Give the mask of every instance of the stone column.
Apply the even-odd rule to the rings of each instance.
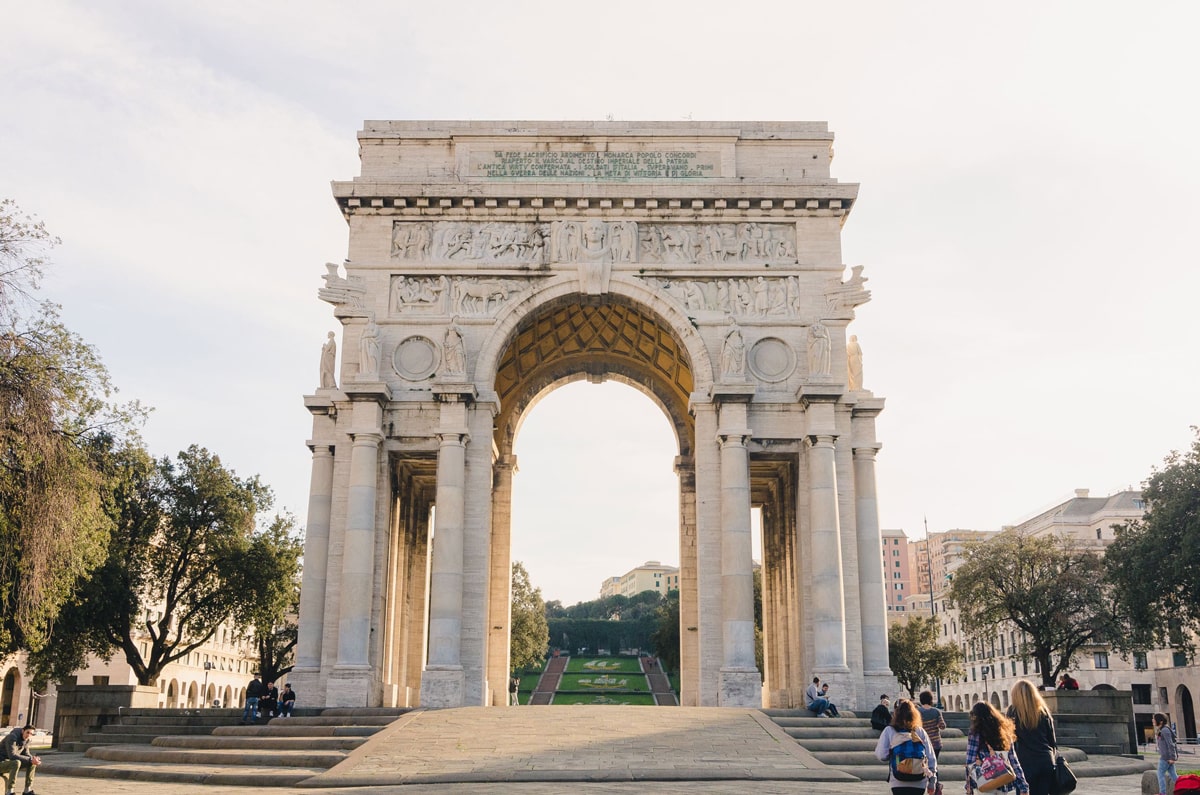
[[[848,673],[845,630],[846,626],[843,593],[843,580],[835,458],[835,435],[820,434],[808,437],[811,558],[808,566],[812,583],[812,616],[815,668],[818,674]],[[877,550],[874,555],[877,559],[880,554]]]
[[[680,666],[681,678],[679,698],[681,706],[700,706],[699,684],[700,656],[698,605],[696,494],[695,460],[690,457],[676,456],[674,468],[679,480],[680,568],[679,592],[680,602]]]
[[[466,469],[466,404],[449,395],[442,395],[441,428],[437,435],[439,443],[430,585],[428,659],[422,676],[421,706],[428,708],[443,708],[463,706],[464,680],[461,656],[461,644],[463,620],[463,576]]]
[[[876,449],[872,447],[854,447],[853,452],[855,480],[856,520],[863,647],[864,675],[890,675],[884,575],[880,552],[881,544],[876,493],[875,464]]]
[[[494,480],[492,512],[491,577],[489,599],[489,632],[487,677],[492,695],[492,706],[509,706],[509,696],[506,685],[511,669],[511,593],[512,589],[511,524],[512,480],[517,466],[516,455],[507,455],[499,458],[494,465]]]
[[[382,435],[376,432],[358,432],[352,434],[352,444],[342,564],[338,629],[337,661],[329,684],[328,701],[331,706],[371,706],[372,674],[369,658],[371,608],[374,600],[374,562],[378,459]]]
[[[314,444],[312,450],[313,457],[304,551],[304,563],[300,596],[296,664],[292,674],[306,675],[316,673],[320,667],[327,577],[328,549],[331,514],[334,461],[332,446],[327,444]]]
[[[722,548],[721,586],[723,661],[720,673],[719,706],[760,707],[762,702],[762,685],[754,654],[753,580],[750,519],[751,508],[748,442],[750,435],[747,425],[747,402],[726,400],[719,403],[719,424],[717,436],[720,447]]]

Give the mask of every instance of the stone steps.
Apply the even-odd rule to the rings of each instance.
[[[243,736],[229,735],[185,736],[176,735],[155,738],[150,745],[163,748],[208,749],[228,749],[232,738],[236,737],[237,748],[241,750],[297,750],[350,751],[366,742],[366,737],[331,737],[259,735]]]
[[[347,752],[298,749],[262,751],[242,747],[206,748],[117,745],[93,747],[86,754],[88,758],[117,762],[187,764],[266,767],[299,767],[329,769],[347,757]]]

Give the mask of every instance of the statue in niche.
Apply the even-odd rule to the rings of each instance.
[[[380,366],[380,351],[379,328],[372,317],[370,317],[360,337],[359,344],[360,359],[359,364],[359,377],[378,378]]]
[[[320,388],[336,389],[337,385],[335,372],[336,354],[336,345],[335,332],[328,332],[327,341],[322,345],[320,361],[320,369],[319,382]]]
[[[809,375],[828,377],[831,373],[831,344],[828,329],[818,320],[809,328],[808,340]]]
[[[863,371],[862,350],[856,335],[851,335],[847,347],[848,375],[848,390],[853,391],[861,390],[863,386]]]
[[[743,337],[735,326],[725,337],[721,355],[721,372],[723,377],[743,378],[745,371],[745,349]]]
[[[465,363],[465,352],[463,340],[461,334],[456,327],[452,326],[445,331],[443,351],[444,375],[465,375],[466,368]]]

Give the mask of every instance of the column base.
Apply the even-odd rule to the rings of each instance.
[[[892,698],[893,704],[903,691],[897,679],[889,669],[885,671],[865,671],[863,678],[865,691],[864,700],[869,701],[874,698],[877,704],[880,695],[887,694]]]
[[[420,699],[420,707],[430,709],[464,707],[465,684],[462,666],[452,667],[428,667],[422,672]]]
[[[762,708],[762,680],[757,668],[723,668],[719,671],[718,682],[718,707],[742,707],[758,709]]]
[[[841,711],[862,710],[866,703],[863,694],[858,692],[857,681],[847,666],[831,666],[824,668],[819,667],[814,670],[814,675],[820,677],[822,684],[827,683],[831,686],[827,698]],[[874,696],[877,702],[879,693]]]
[[[297,693],[302,693],[305,706],[313,706],[326,705],[326,684],[319,668],[309,667],[296,667],[286,676]]]
[[[372,674],[372,669],[368,666],[339,666],[334,668],[327,681],[325,703],[331,707],[369,707],[378,706],[378,698],[373,698],[375,689]]]

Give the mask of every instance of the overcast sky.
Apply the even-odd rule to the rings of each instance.
[[[37,0],[0,24],[0,189],[62,237],[44,293],[63,305],[66,323],[98,347],[123,394],[156,407],[144,437],[159,456],[199,442],[241,474],[260,473],[302,523],[307,502],[310,420],[300,398],[317,387],[319,345],[338,324],[316,294],[325,262],[344,258],[348,235],[328,184],[358,174],[356,133],[365,119],[822,120],[836,133],[834,177],[863,186],[842,233],[846,265],[863,264],[873,297],[850,328],[864,346],[865,386],[888,400],[878,424],[881,523],[919,537],[926,514],[930,529],[998,529],[1065,499],[1078,487],[1102,494],[1140,483],[1170,450],[1188,446],[1200,415],[1196,319],[1200,149],[1197,143],[1200,5],[1194,2],[740,2],[441,2],[77,2]],[[651,558],[677,565],[675,455],[667,422],[645,397],[618,385],[573,385],[552,394],[533,411],[519,439],[513,547],[547,597],[569,603],[596,597],[600,581]]]

